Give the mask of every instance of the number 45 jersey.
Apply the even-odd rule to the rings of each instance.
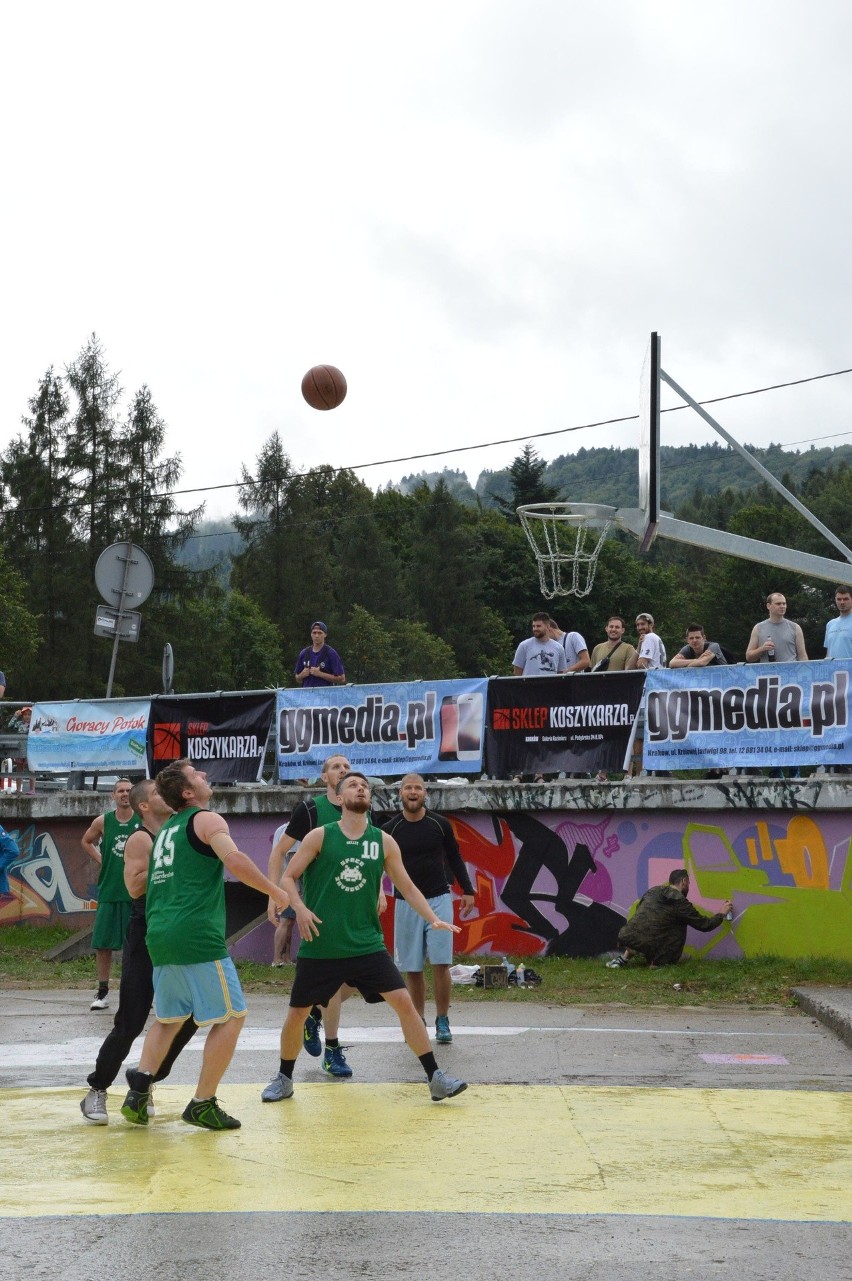
[[[165,821],[155,840],[149,865],[146,907],[147,929],[147,946],[154,966],[188,965],[223,959],[228,955],[225,938],[224,866],[212,849],[195,835],[194,818],[201,810],[191,807],[175,814]]]
[[[323,827],[323,842],[320,852],[303,873],[303,901],[320,918],[319,937],[301,941],[298,956],[316,959],[331,959],[367,955],[383,950],[385,946],[377,905],[384,869],[383,832],[369,823],[363,835],[353,839],[347,838],[337,821]]]

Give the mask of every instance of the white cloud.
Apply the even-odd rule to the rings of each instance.
[[[848,365],[850,184],[843,159],[851,91],[845,64],[852,19],[845,3],[716,3],[438,2],[425,9],[383,1],[298,6],[261,0],[242,6],[154,2],[140,11],[99,4],[19,6],[8,23],[0,103],[7,119],[3,340],[5,376],[0,391],[0,448],[11,437],[45,367],[69,362],[95,329],[129,392],[147,381],[170,428],[168,447],[184,454],[186,484],[232,481],[276,428],[298,466],[353,463],[552,429],[636,411],[642,354],[651,328],[662,331],[664,366],[695,396],[715,395]],[[734,433],[754,444],[845,430],[852,379],[723,405],[717,414]],[[343,368],[351,390],[341,409],[321,416],[303,404],[298,390],[304,369],[323,360]],[[545,457],[585,445],[634,443],[633,427],[542,441]],[[509,446],[445,459],[469,472],[507,464],[518,449]],[[710,431],[679,413],[664,424],[666,440],[708,439]],[[363,472],[372,484],[419,468],[414,463]],[[231,510],[228,496],[210,498],[211,511]]]

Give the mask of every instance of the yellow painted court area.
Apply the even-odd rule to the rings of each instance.
[[[188,1127],[179,1117],[189,1095],[185,1087],[156,1087],[156,1116],[146,1129],[129,1125],[120,1117],[121,1091],[109,1094],[110,1126],[88,1126],[79,1113],[80,1089],[0,1090],[4,1132],[0,1153],[0,1215],[13,1216],[233,1211],[470,1211],[489,1213],[637,1214],[852,1222],[852,1094],[761,1090],[474,1086],[454,1101],[432,1104],[425,1085],[297,1084],[294,1099],[275,1104],[260,1103],[260,1085],[225,1085],[222,1104],[244,1123],[240,1131],[215,1134]]]

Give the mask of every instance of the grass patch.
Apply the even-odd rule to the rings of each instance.
[[[525,958],[544,979],[539,989],[482,989],[456,985],[453,990],[454,1003],[523,1002],[538,1001],[557,1006],[600,1004],[686,1006],[793,1007],[796,1003],[790,989],[807,984],[852,987],[852,962],[817,958],[685,959],[679,966],[651,969],[635,962],[621,970],[607,970],[598,958]],[[96,981],[93,956],[62,962],[44,961],[44,953],[72,935],[72,931],[56,926],[19,925],[0,930],[0,987],[93,989]],[[236,964],[246,992],[289,992],[293,969],[276,970],[256,962],[241,961]],[[118,986],[119,964],[114,963],[112,987]],[[458,958],[473,964],[477,958]]]

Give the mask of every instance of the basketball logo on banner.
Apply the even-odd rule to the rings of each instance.
[[[153,759],[169,761],[178,759],[181,755],[181,727],[179,723],[156,723],[153,728]]]

